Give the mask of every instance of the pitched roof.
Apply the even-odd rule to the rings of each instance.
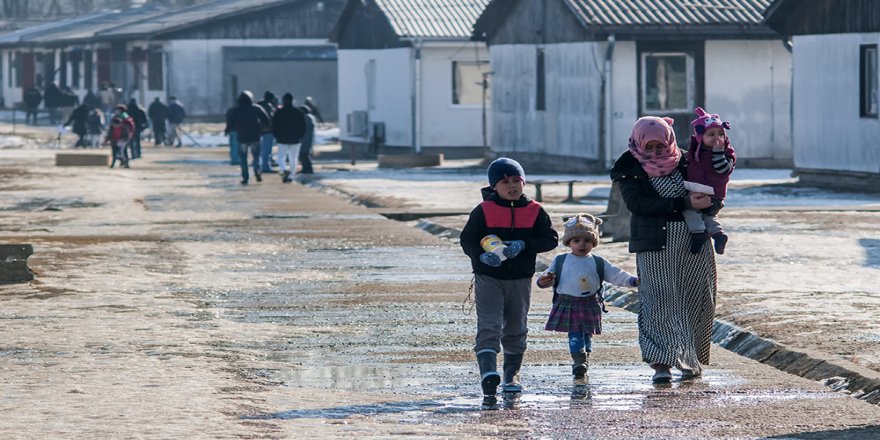
[[[216,0],[211,2],[180,8],[151,4],[122,11],[108,10],[22,29],[0,36],[0,46],[13,46],[25,44],[60,45],[88,41],[96,39],[151,37],[167,32],[188,28],[212,20],[221,19],[278,5],[303,0]]]
[[[152,36],[193,26],[212,20],[220,19],[241,14],[247,12],[251,12],[286,3],[291,3],[293,0],[219,0],[211,2],[199,4],[177,10],[172,13],[162,14],[99,33],[101,37],[125,37]]]
[[[763,13],[773,0],[547,0],[562,2],[572,13],[586,30],[593,33],[650,34],[668,33],[672,31],[701,34],[726,35],[748,34],[775,35],[763,22]],[[519,0],[493,0],[474,25],[474,39],[484,39],[502,24]]]
[[[565,0],[570,8],[585,26],[613,27],[618,26],[673,26],[736,25],[760,25],[763,18],[762,14],[772,0]]]
[[[400,37],[435,39],[468,39],[471,34],[473,24],[491,0],[374,0],[376,4],[386,16],[396,34]]]

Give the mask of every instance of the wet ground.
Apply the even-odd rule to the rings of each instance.
[[[33,243],[36,253],[28,260],[37,277],[33,283],[0,286],[0,363],[3,393],[0,402],[0,433],[6,438],[270,438],[414,437],[600,438],[874,438],[879,434],[880,408],[715,347],[704,378],[657,387],[650,384],[650,371],[639,363],[634,314],[615,308],[607,317],[606,334],[596,339],[588,383],[575,385],[570,378],[564,336],[541,330],[549,308],[549,292],[536,292],[530,316],[530,347],[523,373],[526,393],[518,398],[503,396],[496,411],[481,408],[471,347],[476,318],[467,300],[469,263],[454,242],[428,234],[407,223],[390,220],[329,190],[297,184],[282,185],[277,174],[243,188],[238,184],[237,169],[224,164],[224,150],[150,149],[130,169],[54,168],[52,149],[9,148],[0,150],[0,236],[5,243]],[[329,162],[320,165],[319,174],[340,166]]]

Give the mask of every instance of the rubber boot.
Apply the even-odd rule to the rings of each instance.
[[[497,371],[497,353],[491,350],[486,350],[480,352],[476,355],[481,377],[481,386],[484,396],[495,396],[497,392],[497,387],[501,381],[501,377]]]
[[[505,354],[503,363],[504,379],[502,386],[502,390],[507,393],[521,393],[522,389],[519,378],[519,374],[523,358],[523,354]]]
[[[573,362],[572,369],[572,373],[575,379],[583,379],[588,371],[588,358],[589,354],[585,352],[581,352],[579,353],[575,353],[571,354]]]

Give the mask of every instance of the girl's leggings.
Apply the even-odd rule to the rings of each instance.
[[[568,332],[570,354],[574,354],[586,352],[588,353],[592,351],[592,345],[591,343],[592,335],[582,331]]]

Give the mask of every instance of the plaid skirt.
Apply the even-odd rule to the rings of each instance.
[[[602,308],[597,295],[582,298],[565,295],[558,295],[558,299],[553,305],[545,330],[561,332],[583,331],[584,333],[597,335],[601,333]]]

